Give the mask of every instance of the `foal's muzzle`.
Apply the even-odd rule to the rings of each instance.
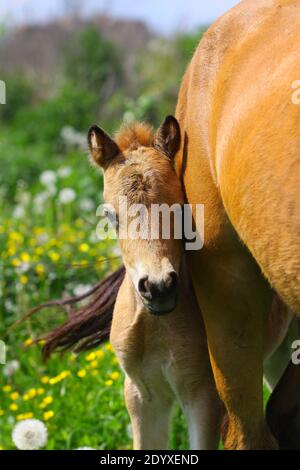
[[[175,308],[177,303],[178,283],[178,277],[175,271],[172,271],[162,280],[158,282],[154,282],[150,281],[148,276],[145,276],[139,280],[138,286],[138,290],[141,297],[144,303],[151,313],[155,315],[161,315],[172,312]]]

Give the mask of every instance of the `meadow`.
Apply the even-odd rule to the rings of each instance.
[[[123,83],[114,92],[101,115],[96,114],[99,100],[96,89],[104,87],[111,79],[102,72],[107,68],[116,72],[120,66],[112,61],[114,47],[93,29],[87,29],[79,39],[84,52],[77,57],[71,54],[71,69],[68,73],[68,58],[65,59],[64,79],[45,97],[39,98],[40,82],[16,73],[4,76],[7,87],[7,105],[0,107],[1,134],[0,139],[0,262],[0,339],[6,342],[7,350],[6,365],[0,365],[0,449],[16,449],[11,435],[17,423],[35,418],[45,423],[48,431],[47,449],[75,449],[81,447],[101,449],[131,449],[131,431],[123,397],[123,376],[109,343],[98,350],[78,355],[72,353],[54,354],[45,364],[41,357],[42,341],[35,344],[35,340],[65,320],[66,313],[57,309],[48,309],[35,315],[13,329],[10,328],[32,308],[48,300],[82,294],[107,274],[117,268],[121,261],[115,241],[101,241],[96,238],[96,208],[101,203],[102,177],[89,163],[87,157],[86,134],[91,123],[100,122],[108,131],[113,131],[123,119],[161,119],[174,100],[175,95],[159,100],[155,90],[131,96]],[[172,448],[187,448],[186,427],[181,413],[176,408],[171,443]],[[87,61],[88,75],[76,77],[76,66],[82,71],[81,60]],[[94,57],[94,39],[99,42],[99,55]],[[94,70],[95,85],[90,81],[90,72]],[[155,61],[164,63],[160,55]]]
[[[7,365],[1,366],[0,379],[0,449],[15,449],[11,437],[12,431],[16,423],[26,419],[36,418],[45,422],[48,430],[48,440],[47,449],[74,449],[85,446],[100,449],[131,449],[131,431],[123,397],[123,375],[109,343],[97,350],[77,355],[70,353],[53,355],[48,362],[44,363],[41,356],[42,340],[35,344],[36,338],[64,320],[65,313],[50,309],[37,314],[7,334],[7,329],[32,307],[46,300],[63,296],[78,295],[86,291],[99,279],[119,266],[120,260],[115,242],[97,240],[95,233],[96,220],[95,213],[95,201],[89,193],[95,170],[90,168],[84,154],[77,153],[73,160],[82,159],[87,180],[83,176],[79,179],[78,162],[74,171],[71,167],[62,167],[42,172],[35,185],[29,189],[24,186],[18,190],[18,202],[13,211],[14,217],[4,217],[0,224],[2,313],[1,337],[5,338],[7,345]],[[181,414],[176,410],[171,444],[172,448],[184,448],[187,444],[185,425]],[[94,193],[100,193],[101,185],[100,175],[96,175]]]

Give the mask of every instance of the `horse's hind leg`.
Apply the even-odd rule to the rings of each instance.
[[[149,395],[143,392],[142,387],[138,387],[126,376],[125,385],[125,398],[127,407],[131,420],[133,436],[133,444],[134,450],[164,450],[168,449],[169,441],[169,431],[173,401],[172,395],[167,393]]]
[[[182,408],[187,420],[189,432],[190,450],[217,450],[220,437],[220,430],[221,418],[224,411],[219,398],[214,384],[208,383],[192,394],[187,393],[185,396],[181,396],[180,399]]]
[[[271,305],[272,293],[254,264],[248,259],[248,263],[238,260],[243,270],[241,274],[237,275],[235,265],[229,257],[224,259],[223,264],[210,263],[210,258],[206,257],[193,277],[194,285],[205,323],[212,366],[218,392],[225,405],[228,416],[228,430],[225,442],[225,448],[232,450],[236,449],[255,450],[276,448],[276,443],[268,429],[264,418],[263,401],[263,363],[264,333],[267,314]],[[201,278],[197,276],[197,271],[202,273]]]

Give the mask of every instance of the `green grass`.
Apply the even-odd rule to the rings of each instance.
[[[45,364],[42,363],[40,353],[41,345],[35,344],[29,338],[22,344],[17,345],[14,351],[14,355],[20,362],[20,368],[8,380],[2,380],[0,392],[0,430],[0,449],[15,449],[11,436],[15,423],[25,418],[36,418],[45,422],[49,437],[46,449],[74,449],[85,446],[101,449],[130,449],[132,441],[128,415],[125,407],[123,395],[123,375],[119,368],[116,358],[109,343],[93,352],[76,356],[69,353],[62,357],[57,354]],[[175,417],[171,441],[171,447],[177,449],[188,448],[186,427],[181,413],[177,408],[174,413]]]

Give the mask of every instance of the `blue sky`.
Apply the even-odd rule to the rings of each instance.
[[[204,23],[209,23],[233,6],[240,2],[237,0],[82,0],[82,11],[86,14],[91,14],[94,12],[104,12],[109,13],[117,17],[141,19],[147,22],[152,28],[161,32],[168,33],[178,30],[183,30],[192,28]],[[11,22],[38,21],[43,21],[61,14],[66,3],[73,2],[70,0],[0,0],[0,19]],[[80,3],[80,0],[72,0],[75,1]]]

